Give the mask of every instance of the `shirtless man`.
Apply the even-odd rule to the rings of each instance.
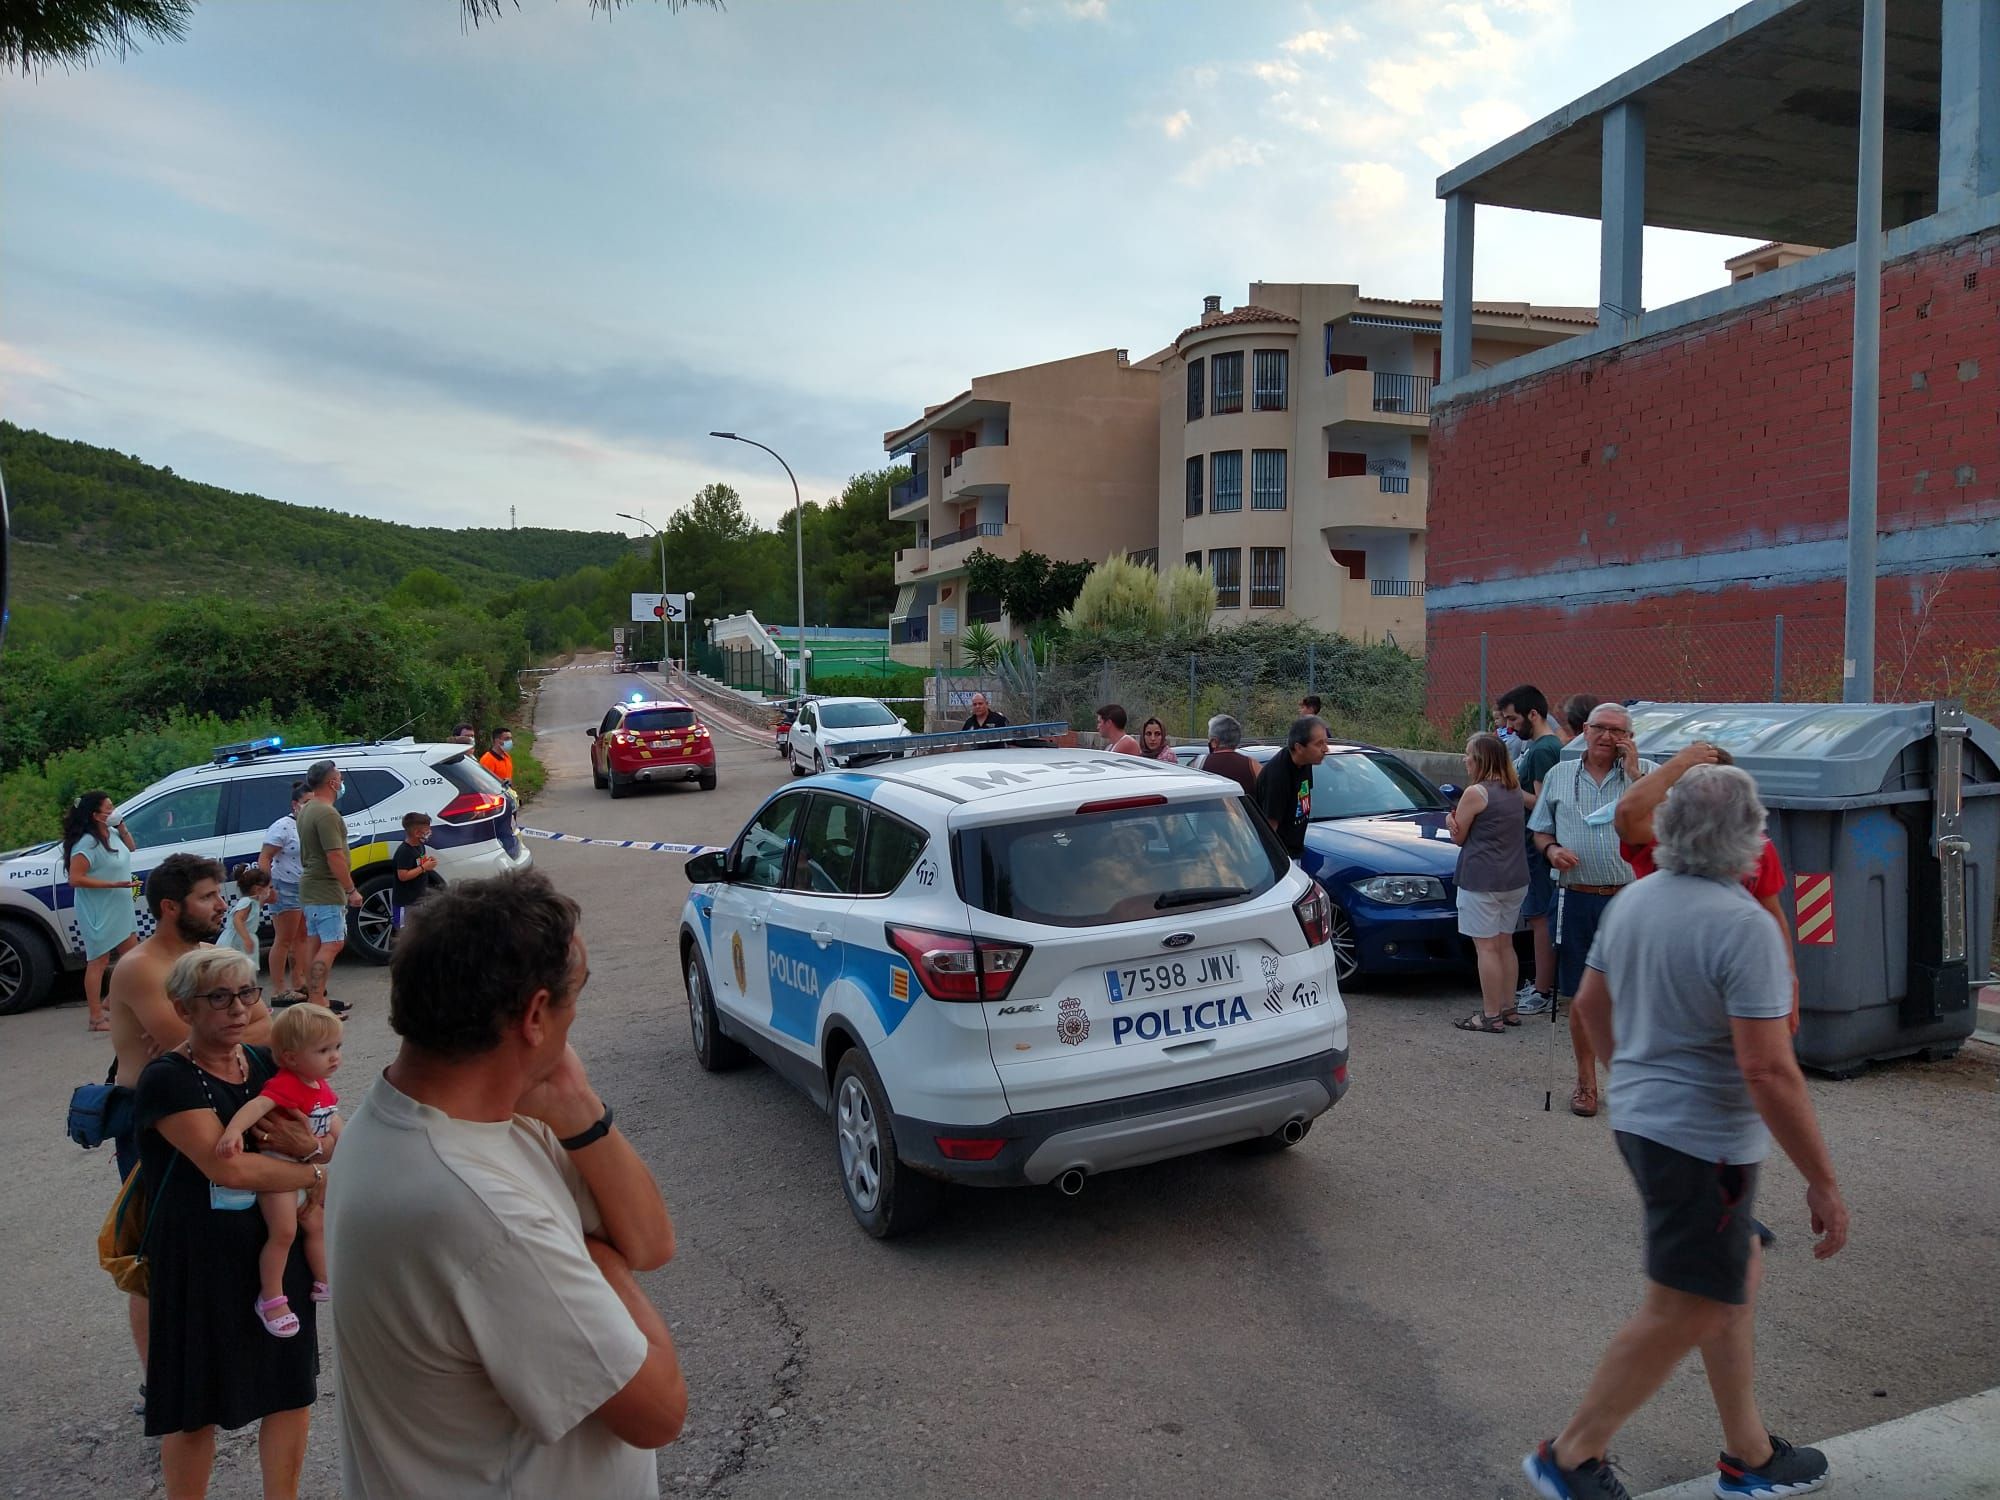
[[[127,954],[114,969],[108,997],[111,1033],[117,1061],[116,1083],[133,1089],[150,1060],[182,1044],[189,1032],[166,994],[166,977],[177,958],[220,935],[229,902],[221,890],[222,868],[214,861],[185,853],[168,856],[146,879],[146,903],[156,922],[154,934]],[[316,1143],[302,1123],[280,1119],[272,1136],[281,1149],[309,1155]],[[143,1372],[147,1355],[148,1309],[144,1297],[129,1298],[128,1313]],[[138,1138],[134,1131],[114,1138],[117,1168],[122,1183],[138,1160]],[[271,1014],[261,1001],[251,1011],[244,1042],[268,1045]]]

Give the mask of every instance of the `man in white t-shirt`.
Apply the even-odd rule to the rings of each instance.
[[[671,1259],[675,1235],[656,1182],[589,1083],[567,1036],[589,971],[575,903],[534,873],[455,885],[435,894],[400,933],[391,969],[391,1024],[403,1040],[396,1060],[373,1085],[343,1134],[341,1168],[329,1182],[327,1215],[344,1491],[349,1500],[504,1496],[655,1500],[659,1491],[654,1449],[673,1441],[685,1420],[686,1389],[669,1331],[634,1277]]]

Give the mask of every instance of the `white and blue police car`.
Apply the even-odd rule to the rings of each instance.
[[[775,793],[728,847],[692,858],[679,938],[696,1057],[711,1072],[760,1057],[832,1114],[842,1183],[856,1220],[878,1238],[914,1229],[938,1206],[942,1184],[1054,1184],[1074,1195],[1089,1175],[1232,1144],[1275,1150],[1294,1144],[1347,1089],[1348,1025],[1335,978],[1326,894],[1293,864],[1234,784],[1173,766],[1097,751],[991,748],[1035,727],[899,741],[914,757],[814,776]]]

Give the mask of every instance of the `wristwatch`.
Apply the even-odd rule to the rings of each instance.
[[[559,1144],[567,1151],[575,1152],[589,1146],[608,1135],[613,1125],[613,1112],[611,1107],[607,1104],[601,1117],[591,1126],[579,1134],[559,1139]]]

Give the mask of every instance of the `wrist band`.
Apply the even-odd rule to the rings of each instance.
[[[612,1108],[607,1104],[601,1117],[590,1127],[581,1133],[565,1138],[560,1138],[559,1143],[564,1150],[573,1152],[584,1148],[607,1136],[611,1130],[614,1118]]]

